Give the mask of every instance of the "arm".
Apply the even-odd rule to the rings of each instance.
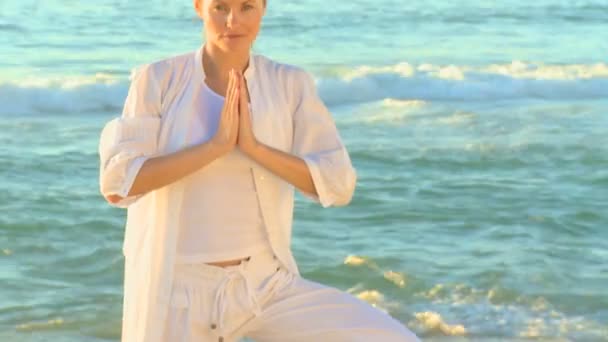
[[[104,127],[101,135],[99,152],[101,161],[100,166],[100,186],[101,192],[108,202],[117,207],[127,207],[145,194],[174,182],[205,166],[217,158],[229,152],[235,147],[237,134],[238,121],[236,104],[237,88],[232,76],[229,85],[228,93],[232,94],[224,105],[219,127],[214,137],[207,142],[165,155],[161,155],[158,146],[158,136],[160,132],[161,94],[158,77],[152,67],[146,66],[137,73],[129,90],[122,117],[113,120]]]
[[[126,208],[138,200],[143,194],[128,196],[131,187],[143,164],[149,159],[158,155],[158,137],[161,125],[161,87],[153,65],[148,64],[134,69],[130,77],[131,82],[121,116],[110,120],[103,128],[100,135],[98,151],[100,160],[99,169],[99,184],[101,195],[115,207]]]
[[[311,174],[307,165],[301,158],[297,157],[258,142],[253,149],[245,151],[251,158],[264,167],[289,183],[293,185],[301,191],[317,196],[315,186]]]
[[[311,75],[303,70],[297,70],[291,79],[293,83],[290,88],[296,92],[295,101],[295,109],[293,115],[293,136],[292,153],[303,160],[308,167],[316,192],[301,191],[303,195],[325,207],[334,206],[344,206],[350,203],[354,194],[358,174],[353,166],[348,152],[342,140],[331,114],[318,94],[315,82]]]
[[[212,140],[201,144],[189,147],[171,154],[150,158],[145,160],[134,181],[126,197],[141,195],[165,186],[170,184],[182,178],[207,165],[224,153],[220,147],[214,144]],[[107,201],[114,204],[124,199],[119,195],[114,194],[106,196]]]
[[[252,159],[273,173],[302,191],[307,193],[316,194],[315,188],[311,174],[305,162],[300,158],[273,148],[258,141],[253,133],[250,110],[248,104],[246,81],[240,71],[237,75],[239,80],[240,93],[239,104],[239,128],[238,145],[241,150]]]
[[[351,163],[350,158],[342,141],[330,113],[317,94],[315,82],[310,75],[303,71],[299,71],[293,75],[295,84],[288,88],[293,89],[298,93],[293,120],[294,129],[293,144],[291,154],[281,151],[260,143],[256,140],[251,129],[250,114],[247,108],[247,99],[243,96],[241,100],[241,122],[239,136],[239,145],[243,151],[259,164],[297,188],[306,196],[320,204],[324,207],[346,205],[351,201],[356,183],[356,172]]]

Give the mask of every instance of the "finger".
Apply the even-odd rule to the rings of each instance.
[[[227,90],[226,94],[230,93],[234,87],[234,80],[232,68],[229,73],[229,81]]]
[[[234,86],[232,94],[232,100],[229,106],[233,120],[237,120],[239,115],[238,108],[238,103],[239,103],[238,99],[239,91],[238,84],[239,80],[238,79],[237,72],[233,71]]]
[[[248,104],[246,88],[246,85],[244,81],[244,78],[242,78],[243,81],[240,88],[241,92],[240,97],[240,107],[241,113],[245,120],[249,119],[248,114],[249,116]]]
[[[241,73],[239,73],[239,85],[240,93],[241,107],[242,105],[242,101],[245,95],[244,88],[244,83],[243,78]]]
[[[232,86],[230,90],[230,95],[229,109],[232,109],[232,106],[235,100],[235,97],[237,93],[237,89],[238,81],[236,78],[236,76],[234,70],[232,70],[230,75],[232,83]]]
[[[232,71],[230,71],[229,74],[229,79],[228,84],[225,95],[224,100],[225,98],[225,103],[224,108],[229,110],[230,108],[229,104],[231,103],[230,101],[232,93],[233,86],[234,80],[233,82]]]
[[[228,90],[226,94],[225,100],[226,120],[228,126],[226,127],[230,127],[231,125],[233,115],[232,110],[232,104],[234,101],[234,88],[235,82],[232,71],[229,74],[229,85]]]
[[[239,113],[239,107],[238,109],[240,90],[239,86],[240,84],[240,80],[237,72],[236,71],[234,76],[236,80],[235,93],[235,97],[233,107],[234,112],[237,117]]]
[[[233,76],[234,83],[231,96],[231,102],[229,103],[230,119],[231,117],[230,124],[230,137],[233,139],[238,136],[238,110],[235,109],[238,102],[238,80],[237,76],[236,71],[233,71],[232,78]]]
[[[232,69],[231,74],[231,78],[233,83],[232,84],[232,89],[230,90],[234,91],[238,86],[238,81],[236,77],[236,73],[235,73],[234,69]]]

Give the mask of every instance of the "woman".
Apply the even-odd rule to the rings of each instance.
[[[353,196],[357,176],[330,113],[319,98],[312,77],[303,70],[250,52],[266,10],[266,0],[194,0],[195,11],[203,21],[207,40],[198,50],[145,65],[134,72],[122,115],[106,124],[100,138],[100,190],[110,204],[128,209],[124,246],[125,264],[125,286],[122,339],[126,342],[231,341],[247,336],[259,341],[417,341],[416,337],[397,320],[345,292],[302,278],[290,249],[294,187],[324,207],[347,205]]]

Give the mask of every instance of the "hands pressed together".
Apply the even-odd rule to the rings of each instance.
[[[229,81],[225,97],[225,100],[216,134],[212,139],[213,143],[220,148],[222,152],[227,153],[231,151],[238,146],[244,153],[249,154],[253,153],[258,144],[253,132],[252,126],[251,115],[249,110],[246,86],[242,72],[232,69],[229,74]]]

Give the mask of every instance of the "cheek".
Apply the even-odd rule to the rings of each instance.
[[[225,25],[225,21],[224,17],[218,15],[208,14],[207,16],[207,20],[204,21],[206,30],[213,33],[220,32],[222,31]]]
[[[247,20],[247,25],[252,33],[256,33],[260,30],[261,24],[261,16],[257,14],[253,15]]]

